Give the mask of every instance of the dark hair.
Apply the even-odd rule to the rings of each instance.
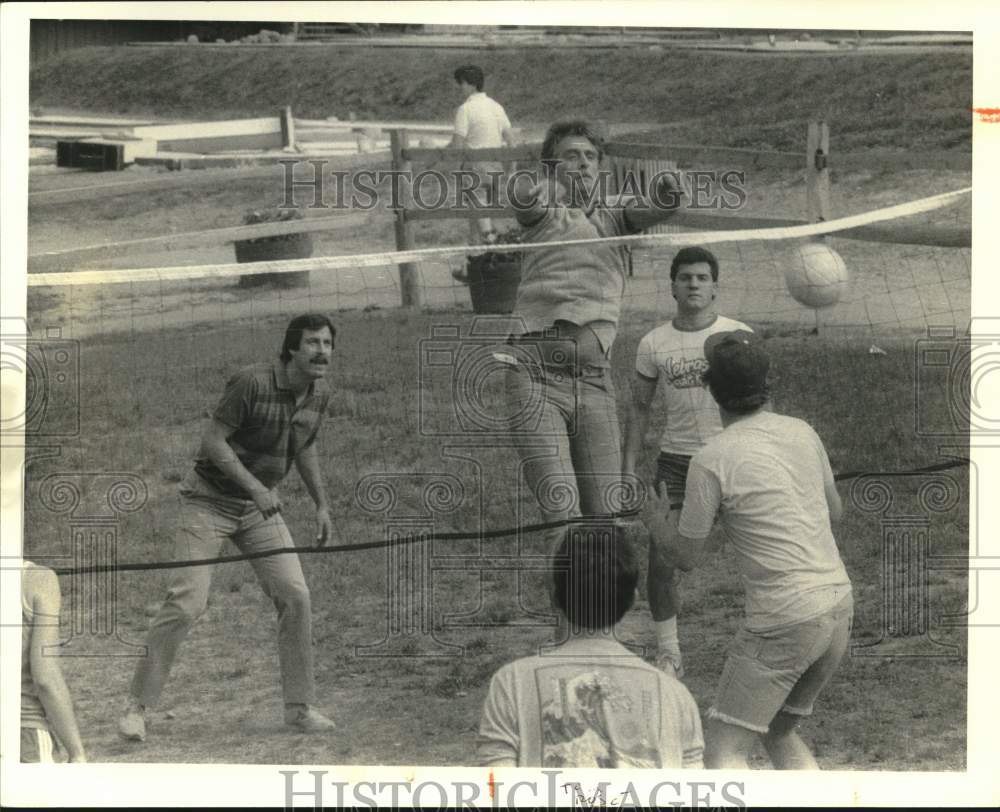
[[[315,313],[309,313],[294,317],[287,327],[280,356],[280,360],[287,363],[291,358],[291,351],[300,349],[302,335],[304,330],[316,331],[326,327],[330,330],[331,338],[335,340],[336,332],[334,325],[326,315]]]
[[[542,161],[555,159],[555,150],[558,143],[564,138],[571,136],[579,136],[588,139],[598,151],[598,161],[603,157],[605,149],[604,140],[597,132],[594,126],[583,120],[568,120],[554,123],[549,127],[541,148],[541,157]]]
[[[701,263],[709,264],[713,281],[718,281],[719,267],[717,258],[707,249],[700,247],[685,247],[678,252],[671,263],[670,272],[670,279],[675,282],[680,266]]]
[[[552,562],[553,602],[576,627],[597,631],[612,628],[633,605],[639,578],[639,572],[633,547],[622,526],[607,521],[576,525],[568,528]]]
[[[465,65],[458,68],[454,71],[454,78],[457,83],[463,82],[475,87],[477,91],[482,91],[484,86],[484,74],[482,69],[475,65]]]

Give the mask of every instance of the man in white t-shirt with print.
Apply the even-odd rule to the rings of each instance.
[[[688,467],[691,457],[710,439],[722,431],[718,406],[702,383],[702,376],[708,367],[704,354],[705,339],[713,333],[735,330],[751,330],[747,325],[717,314],[715,308],[718,286],[719,267],[716,256],[702,247],[687,247],[678,252],[672,262],[670,272],[672,293],[677,303],[677,312],[674,318],[646,334],[640,342],[637,353],[623,459],[623,474],[634,475],[648,427],[653,401],[658,389],[662,394],[666,423],[661,439],[654,487],[665,483],[673,510],[672,520],[675,524],[683,500]],[[662,669],[671,668],[681,677],[683,669],[677,629],[677,614],[681,605],[675,569],[651,544],[647,577],[647,593],[656,632],[657,650],[655,662]]]
[[[483,92],[485,77],[481,68],[474,65],[466,65],[455,70],[454,77],[464,101],[457,109],[454,125],[454,134],[448,147],[475,149],[514,146],[515,139],[510,121],[503,107]],[[485,190],[493,182],[488,173],[502,170],[502,163],[495,161],[473,161],[462,166],[479,174],[480,187]],[[470,235],[474,244],[489,242],[495,235],[490,217],[484,217],[474,221],[470,220]],[[486,201],[485,193],[478,196],[481,201]]]
[[[699,769],[703,768],[703,741],[700,717],[694,698],[681,682],[644,662],[616,639],[614,628],[633,604],[640,573],[631,537],[638,531],[646,544],[645,527],[597,523],[567,527],[551,561],[551,597],[564,620],[568,636],[563,642],[503,666],[492,678],[482,712],[477,745],[477,762],[488,767]]]
[[[848,647],[853,610],[852,587],[832,534],[831,521],[840,518],[842,506],[826,451],[816,432],[804,421],[762,409],[769,397],[767,378],[770,363],[758,340],[746,331],[711,335],[706,341],[705,354],[709,365],[704,380],[719,406],[724,430],[712,439],[691,459],[683,508],[676,530],[660,515],[668,498],[663,489],[654,497],[648,521],[657,544],[685,571],[697,565],[705,550],[705,540],[719,516],[745,588],[745,623],[732,644],[719,682],[715,704],[707,711],[706,767],[747,769],[747,756],[759,735],[776,769],[817,769],[815,758],[795,730],[798,720],[812,713],[813,704],[838,667]]]

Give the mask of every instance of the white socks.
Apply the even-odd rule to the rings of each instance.
[[[660,651],[669,651],[679,653],[680,648],[677,627],[677,615],[664,621],[658,621],[654,623],[658,647]]]

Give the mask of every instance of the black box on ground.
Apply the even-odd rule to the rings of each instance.
[[[84,169],[94,171],[121,171],[124,167],[124,144],[86,141],[57,141],[56,154],[56,167],[64,167]]]

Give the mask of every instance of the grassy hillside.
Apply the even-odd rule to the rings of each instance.
[[[329,47],[271,49],[176,47],[85,48],[63,52],[33,67],[30,78],[31,106],[204,119],[270,114],[288,103],[302,117],[346,116],[447,120],[458,101],[450,73],[458,64],[475,60],[488,73],[487,91],[504,104],[514,123],[542,123],[571,114],[622,122],[651,122],[678,126],[663,130],[680,140],[730,145],[799,149],[806,120],[819,116],[829,120],[839,151],[884,147],[907,149],[971,149],[972,57],[969,51],[875,55],[772,55],[638,50],[504,50],[488,51]]]

